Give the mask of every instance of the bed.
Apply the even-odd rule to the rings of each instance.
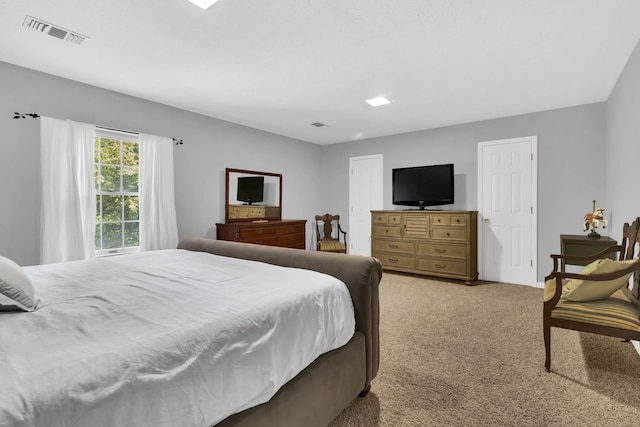
[[[383,270],[376,259],[194,238],[183,240],[175,250],[157,251],[86,261],[27,267],[19,271],[33,287],[33,311],[2,311],[0,320],[0,426],[177,426],[325,426],[359,394],[367,393],[379,365],[378,318],[378,286]],[[15,297],[18,306],[25,302]]]

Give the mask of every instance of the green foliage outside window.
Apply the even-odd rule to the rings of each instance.
[[[102,137],[97,137],[95,141],[95,152],[94,167],[96,187],[96,230],[95,247],[97,251],[106,251],[139,246],[139,158],[138,143],[125,140]]]

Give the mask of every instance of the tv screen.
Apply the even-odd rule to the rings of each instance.
[[[443,164],[441,165],[435,165],[392,169],[392,193],[394,205],[418,206],[422,209],[426,206],[445,205],[454,203],[454,164]]]
[[[250,204],[263,201],[264,181],[264,176],[253,176],[249,177],[238,177],[237,182],[237,200]]]

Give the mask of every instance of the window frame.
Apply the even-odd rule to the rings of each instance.
[[[100,180],[96,179],[95,186],[96,198],[95,202],[96,206],[96,213],[94,245],[95,256],[100,257],[140,252],[140,225],[141,221],[139,209],[140,209],[140,186],[139,135],[134,133],[122,132],[116,130],[97,128],[94,143],[94,149],[100,150],[100,153],[94,153],[94,176],[97,178],[102,166],[117,166],[120,170],[120,187],[119,191],[104,191]],[[120,221],[103,221],[103,197],[106,196],[120,196],[122,201],[121,206]],[[102,163],[101,144],[102,139],[118,140],[120,144],[120,153],[119,164]],[[104,249],[104,231],[103,226],[106,224],[121,224],[121,247]],[[138,148],[138,157],[137,166],[125,165],[123,161],[123,143],[125,142],[136,144]],[[136,168],[138,181],[137,192],[124,191],[124,168]],[[124,201],[128,197],[138,197],[138,215],[136,220],[129,220],[125,219],[125,205]],[[130,223],[138,223],[138,246],[126,246],[125,237],[125,226]],[[98,225],[101,229],[98,237]]]

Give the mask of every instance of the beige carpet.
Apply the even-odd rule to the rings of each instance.
[[[552,373],[545,373],[542,328],[542,289],[499,283],[484,283],[474,287],[385,272],[380,288],[381,310],[381,366],[370,393],[364,398],[358,398],[329,426],[334,427],[351,426],[640,426],[640,357],[631,344],[618,339],[552,328]]]

